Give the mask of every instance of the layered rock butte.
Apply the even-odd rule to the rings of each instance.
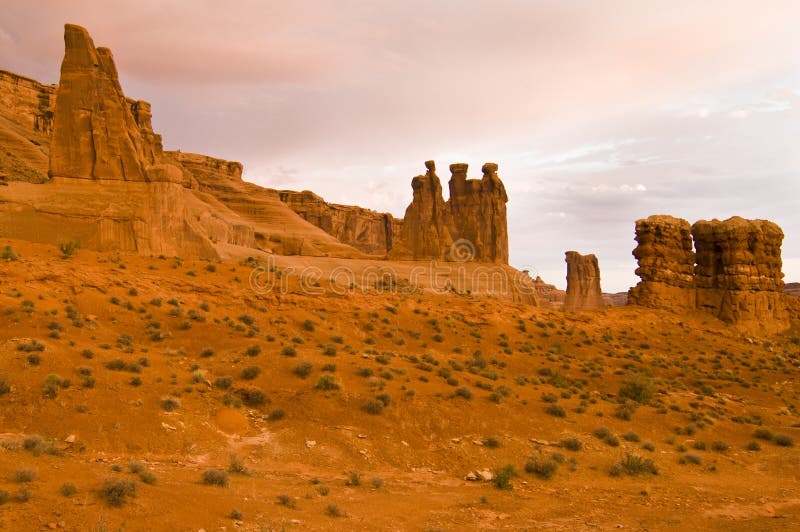
[[[588,310],[601,308],[605,305],[600,284],[600,274],[598,261],[596,255],[583,255],[575,251],[568,251],[564,254],[567,265],[567,286],[564,304],[564,310]]]
[[[458,165],[450,184],[451,201],[443,202],[440,183],[431,165],[428,174],[413,179],[414,198],[404,220],[359,207],[330,204],[311,192],[275,191],[242,181],[242,164],[197,154],[163,151],[161,136],[152,130],[150,103],[124,96],[111,51],[95,45],[84,27],[65,25],[65,52],[58,86],[47,85],[0,70],[0,141],[7,148],[0,158],[0,182],[10,186],[0,191],[0,235],[49,243],[77,240],[86,248],[207,257],[241,256],[260,252],[295,255],[406,260],[435,259],[448,260],[453,237],[470,240],[475,261],[508,264],[508,251],[504,188],[496,173],[497,165],[486,164],[482,180],[466,180],[466,165]]]
[[[685,220],[662,215],[657,215],[636,222],[637,247],[633,253],[640,265],[636,272],[642,281],[628,293],[631,304],[682,311],[695,309],[741,327],[773,331],[785,330],[789,324],[789,308],[795,303],[784,294],[781,252],[783,233],[779,226],[767,220],[746,220],[737,216],[726,220],[699,221],[692,226]]]

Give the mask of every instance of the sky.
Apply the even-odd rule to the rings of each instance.
[[[786,281],[800,281],[800,39],[800,3],[795,0],[669,0],[561,0],[313,1],[231,0],[225,1],[42,1],[33,9],[24,2],[0,0],[0,68],[55,84],[63,54],[63,23],[86,26],[97,45],[112,48],[126,95],[152,102],[154,128],[164,136],[164,146],[243,162],[245,179],[267,187],[312,190],[332,202],[359,205],[401,217],[411,199],[411,178],[424,172],[424,160],[435,159],[447,198],[448,164],[469,162],[471,177],[479,178],[482,163],[496,161],[508,193],[510,263],[565,288],[565,250],[598,255],[604,292],[623,291],[637,282],[632,252],[635,220],[653,214],[670,214],[693,221],[734,216],[771,219],[784,229],[783,259]]]

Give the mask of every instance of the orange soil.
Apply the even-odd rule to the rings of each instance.
[[[64,530],[314,530],[627,529],[698,529],[787,530],[800,528],[799,449],[760,440],[760,452],[745,449],[758,427],[799,439],[798,399],[799,345],[794,335],[747,337],[706,316],[621,307],[586,313],[565,313],[502,300],[461,295],[401,294],[302,295],[294,284],[290,294],[256,294],[248,287],[249,266],[80,251],[67,260],[52,246],[6,240],[21,259],[0,263],[0,379],[11,387],[0,399],[0,488],[10,499],[0,506],[0,530],[38,530],[52,525]],[[638,405],[629,421],[615,417],[620,386],[630,372],[651,372],[655,393],[648,405]],[[135,480],[138,494],[119,508],[109,506],[97,491],[106,477]],[[518,471],[511,490],[462,479],[472,470],[501,468],[509,463]],[[629,452],[653,460],[660,474],[613,477],[608,470]],[[207,468],[227,468],[234,452],[249,472],[230,475],[228,488],[205,485],[200,478]],[[553,452],[566,458],[549,481],[524,471],[529,458],[548,459]],[[25,437],[36,434],[51,440],[58,453],[37,455],[19,446]],[[252,407],[237,404],[241,389],[262,389],[269,403]],[[333,364],[340,390],[324,391],[315,388],[326,364]],[[364,403],[382,393],[392,396],[389,405],[377,416],[365,412]],[[140,482],[127,466],[136,459],[157,476],[154,485]],[[42,390],[48,374],[71,381],[48,396]],[[547,415],[545,393],[554,394],[566,417]],[[615,448],[592,435],[601,426],[620,436]],[[107,369],[110,360],[138,363],[139,373]],[[559,448],[558,442],[572,435],[583,441],[582,451]],[[260,366],[261,373],[250,382],[239,377],[246,366]],[[33,482],[15,482],[18,470],[35,469]],[[221,375],[234,377],[227,393],[213,384]],[[361,486],[345,486],[349,471],[361,471]],[[181,405],[169,413],[159,405],[172,395]],[[292,371],[304,361],[313,366],[304,379]],[[34,339],[44,345],[44,351],[20,351]],[[70,498],[58,493],[65,482],[78,488]],[[701,458],[701,464],[679,463],[687,452]],[[486,367],[468,364],[479,349]],[[460,387],[472,392],[471,400],[453,395]],[[725,441],[729,450],[713,451],[712,441]],[[256,344],[262,351],[251,358],[245,351]],[[475,444],[496,437],[500,447]],[[343,516],[327,515],[328,505],[335,505]],[[282,355],[286,346],[294,346],[297,356]],[[334,357],[323,353],[328,344],[337,348]],[[239,521],[229,517],[234,507],[243,514]],[[275,410],[284,410],[283,419],[269,419]],[[641,442],[622,439],[631,430]],[[695,441],[705,442],[707,450],[694,450]],[[28,501],[19,500],[19,489],[27,489]],[[278,504],[282,494],[294,503]],[[293,260],[282,257],[279,269]]]

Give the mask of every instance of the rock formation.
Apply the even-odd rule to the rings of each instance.
[[[695,307],[694,274],[695,256],[692,245],[691,228],[688,221],[666,215],[654,215],[636,222],[636,240],[638,244],[633,253],[639,265],[635,273],[642,279],[629,293],[629,303],[641,306],[679,310]]]
[[[67,24],[65,28],[65,53],[61,68],[61,75],[56,98],[50,154],[49,177],[134,181],[183,181],[183,173],[174,166],[162,164],[160,137],[152,133],[149,104],[145,102],[129,102],[123,94],[112,54],[108,48],[96,48],[87,31],[81,27]]]
[[[783,233],[779,226],[767,220],[746,220],[737,216],[726,220],[698,221],[691,227],[696,249],[696,266],[697,308],[710,313],[725,321],[767,327],[787,320],[787,311],[783,293],[784,286],[782,269],[781,248]]]
[[[443,199],[442,189],[433,161],[426,161],[426,175],[416,176],[412,181],[413,199],[404,216],[401,234],[395,243],[390,256],[397,258],[492,262],[508,264],[508,241],[506,211],[507,195],[503,184],[497,175],[497,164],[487,162],[483,167],[483,179],[467,179],[467,165],[463,163],[450,164],[451,178],[449,182],[450,198],[446,203]],[[451,250],[452,243],[461,241],[458,250]]]
[[[445,260],[453,243],[452,231],[453,225],[449,207],[443,199],[441,182],[436,173],[434,161],[425,161],[426,174],[417,176],[412,181],[413,198],[405,213],[399,240],[394,247],[393,256],[400,258]],[[402,257],[407,254],[411,256]]]
[[[639,244],[633,254],[640,263],[636,273],[643,280],[629,292],[630,304],[681,311],[698,310],[743,328],[755,328],[767,332],[776,332],[788,328],[788,310],[783,281],[781,250],[783,233],[778,225],[765,220],[746,220],[737,216],[726,220],[699,221],[690,227],[687,221],[667,216],[652,216],[636,223],[636,239]]]
[[[600,281],[600,274],[598,261],[595,255],[582,255],[575,251],[567,251],[565,260],[567,264],[567,286],[564,306],[564,310],[585,310],[602,308],[604,304]]]

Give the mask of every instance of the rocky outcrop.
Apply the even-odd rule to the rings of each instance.
[[[698,310],[745,329],[757,329],[764,332],[777,332],[789,327],[789,308],[784,291],[781,254],[783,233],[779,226],[767,220],[747,220],[736,216],[727,220],[698,221],[690,228],[687,221],[667,216],[652,216],[636,223],[636,239],[639,244],[633,254],[640,263],[636,273],[643,280],[629,292],[630,304],[681,311]]]
[[[381,213],[360,207],[328,203],[324,199],[310,191],[299,192],[282,189],[279,193],[280,200],[305,220],[327,232],[343,243],[348,244],[367,254],[384,256],[392,247],[402,225],[402,220],[398,220],[388,213]]]
[[[582,255],[575,251],[567,251],[565,259],[567,264],[567,286],[563,309],[572,311],[579,310],[587,310],[601,308],[605,305],[600,284],[600,274],[598,261],[595,255]]]
[[[467,179],[467,164],[457,163],[450,165],[451,177],[449,184],[450,198],[446,203],[443,198],[441,183],[435,172],[435,162],[426,161],[426,175],[416,176],[412,181],[413,199],[406,211],[400,236],[389,255],[396,258],[491,262],[508,264],[508,241],[506,207],[508,199],[503,183],[497,175],[498,164],[486,163],[483,167],[483,179]]]
[[[654,215],[636,222],[636,240],[638,244],[633,253],[639,265],[635,273],[642,279],[629,293],[629,303],[641,306],[679,310],[695,307],[694,273],[695,255],[693,250],[690,224],[685,220],[666,215]]]
[[[782,269],[781,246],[784,234],[778,225],[766,220],[746,220],[737,216],[726,220],[698,221],[692,227],[692,234],[695,243],[697,263],[695,273],[698,309],[712,314],[725,321],[769,328],[773,325],[785,322],[788,318],[786,304],[783,294],[784,286]]]
[[[50,153],[49,177],[133,181],[162,181],[183,182],[183,174],[180,169],[162,162],[160,137],[152,133],[149,104],[127,100],[122,91],[113,57],[108,48],[96,48],[85,28],[67,24],[65,28],[65,51],[56,98]]]

